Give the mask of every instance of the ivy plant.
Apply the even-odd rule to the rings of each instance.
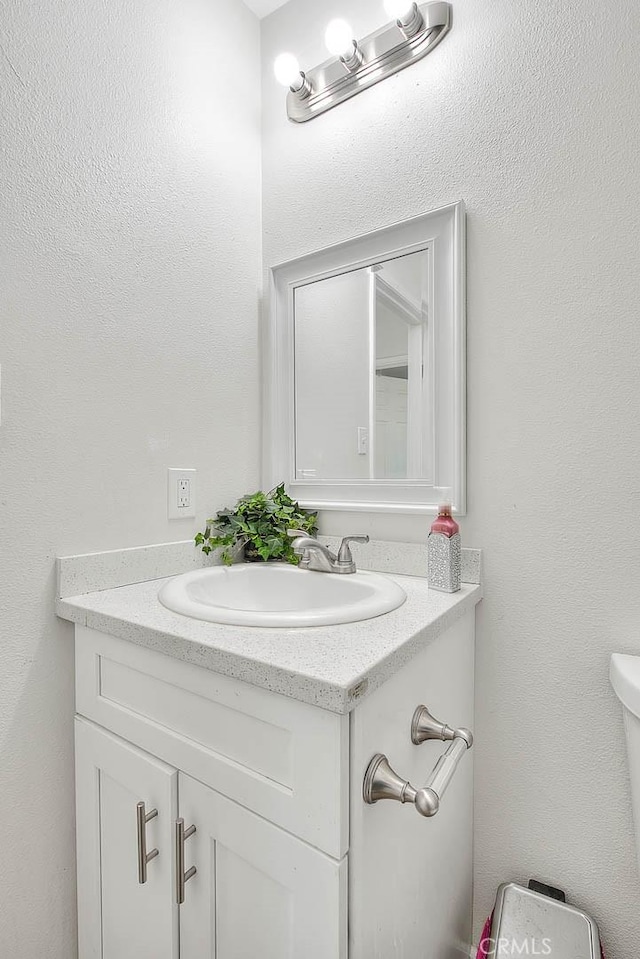
[[[225,565],[232,565],[234,547],[244,546],[246,560],[282,560],[297,566],[299,560],[292,548],[292,541],[287,532],[294,528],[314,537],[317,533],[317,514],[303,509],[286,493],[284,483],[267,493],[261,491],[241,497],[233,509],[225,509],[218,512],[215,517],[207,521],[206,529],[195,537],[196,544],[208,555],[215,549],[223,547],[222,560]]]

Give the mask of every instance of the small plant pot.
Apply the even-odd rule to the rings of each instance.
[[[248,563],[257,562],[265,562],[262,556],[258,552],[253,543],[247,543],[244,548],[244,562]],[[275,557],[270,557],[266,562],[277,562],[281,561],[281,558]]]
[[[235,544],[229,547],[218,547],[212,550],[205,561],[206,565],[213,566],[223,565],[223,561],[222,557],[225,550],[228,550],[231,556],[233,564],[244,562],[244,544]]]

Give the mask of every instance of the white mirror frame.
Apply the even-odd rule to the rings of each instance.
[[[442,487],[451,489],[454,511],[459,515],[466,513],[466,426],[465,209],[462,201],[272,268],[270,272],[270,314],[263,339],[264,357],[264,481],[267,488],[284,480],[290,494],[306,508],[376,512],[433,513],[442,499]],[[294,296],[297,287],[427,249],[431,250],[433,309],[428,328],[433,342],[430,409],[433,414],[433,480],[301,480],[296,477],[295,450]]]

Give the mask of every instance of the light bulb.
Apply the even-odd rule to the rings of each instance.
[[[274,63],[274,73],[278,82],[284,86],[296,90],[300,89],[304,83],[304,79],[301,73],[298,61],[294,55],[290,53],[282,53],[276,59]]]
[[[385,0],[384,5],[385,10],[389,16],[401,22],[409,21],[413,14],[415,5],[413,0]]]
[[[348,60],[352,58],[354,53],[354,41],[352,28],[346,21],[339,19],[335,19],[329,23],[325,35],[325,43],[328,50],[332,55]]]

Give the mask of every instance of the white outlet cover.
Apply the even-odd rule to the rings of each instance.
[[[169,468],[167,485],[168,499],[168,519],[183,519],[194,518],[196,514],[196,469],[189,469]]]

